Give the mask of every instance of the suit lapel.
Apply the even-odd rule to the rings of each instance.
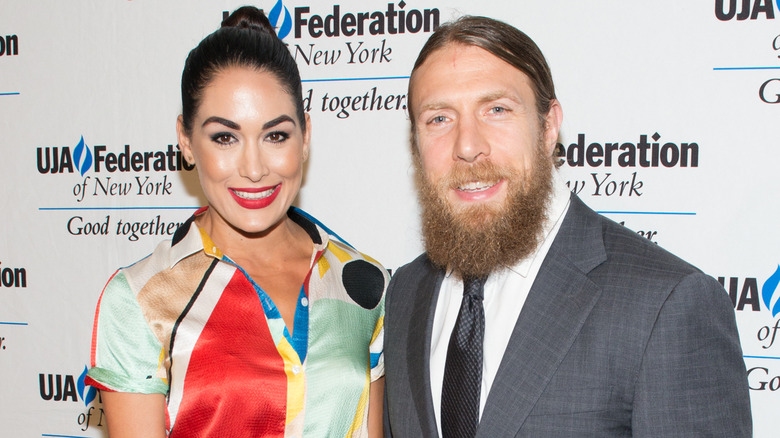
[[[569,209],[558,233],[542,265],[519,316],[487,400],[478,431],[477,437],[515,436],[518,432],[576,338],[581,328],[600,295],[600,289],[587,278],[587,273],[606,259],[599,217],[573,195]]]
[[[422,432],[424,437],[434,437],[438,435],[433,408],[430,379],[430,354],[431,336],[436,302],[443,277],[443,271],[436,269],[426,258],[424,273],[416,290],[415,302],[409,324],[408,337],[407,368],[412,396],[419,419]]]

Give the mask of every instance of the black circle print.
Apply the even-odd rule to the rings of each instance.
[[[342,282],[348,294],[357,304],[366,309],[371,309],[377,306],[380,301],[384,287],[384,276],[378,267],[364,260],[353,260],[344,265],[342,272]]]

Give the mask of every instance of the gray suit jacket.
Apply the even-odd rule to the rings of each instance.
[[[572,195],[570,208],[529,293],[487,399],[476,436],[486,437],[750,437],[752,426],[746,374],[732,304],[722,287],[711,277],[627,229],[597,214]],[[386,437],[436,437],[437,431],[430,389],[429,359],[431,330],[436,300],[443,275],[424,255],[395,272],[386,295],[385,340],[386,399],[385,404]]]

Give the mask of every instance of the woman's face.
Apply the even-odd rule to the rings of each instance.
[[[301,187],[303,163],[308,155],[311,129],[308,114],[303,122],[307,124],[305,131],[296,117],[296,108],[292,98],[273,74],[242,67],[230,67],[216,74],[209,85],[204,88],[200,104],[193,119],[191,136],[184,132],[180,116],[177,125],[179,143],[185,158],[189,163],[195,163],[202,188],[211,208],[209,213],[215,226],[228,225],[245,233],[259,233],[269,230],[286,218],[286,213]]]

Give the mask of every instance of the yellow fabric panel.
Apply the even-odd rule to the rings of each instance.
[[[297,354],[286,338],[283,337],[277,348],[284,361],[284,367],[287,378],[287,404],[286,423],[289,424],[301,413],[304,407],[305,381],[305,375],[302,364],[300,362]],[[298,367],[298,373],[293,373],[293,367]]]
[[[319,259],[318,263],[319,273],[320,278],[323,278],[326,272],[330,269],[330,265],[326,258],[327,257],[321,256]]]
[[[344,263],[352,259],[353,257],[339,246],[330,241],[328,244],[328,248],[331,253],[337,257],[340,262]]]

